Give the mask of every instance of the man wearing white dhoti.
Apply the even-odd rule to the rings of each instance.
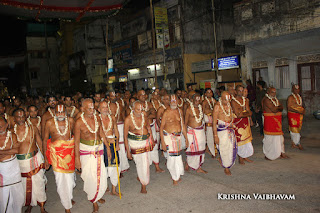
[[[57,187],[57,191],[59,195],[61,202],[65,209],[65,212],[68,213],[72,211],[70,210],[75,203],[72,199],[73,199],[73,189],[76,185],[75,180],[75,176],[74,169],[75,171],[74,150],[74,138],[72,137],[73,133],[74,122],[73,118],[67,116],[67,110],[65,106],[59,103],[55,108],[55,116],[47,121],[45,127],[45,132],[43,138],[43,148],[45,155],[45,169],[49,169],[49,165],[52,165],[55,177]],[[50,140],[47,139],[51,136]]]
[[[17,141],[16,135],[10,131],[7,130],[8,126],[8,121],[4,118],[0,117],[0,212],[15,213],[20,213],[25,200],[25,197],[23,191],[23,187],[21,177],[21,173],[18,160],[17,161],[16,155],[18,152],[20,144]]]
[[[237,144],[234,129],[234,125],[232,124],[233,120],[233,113],[230,104],[231,95],[226,91],[222,92],[222,93],[218,103],[214,106],[213,117],[213,128],[214,140],[217,145],[219,151],[220,157],[218,159],[220,163],[224,168],[225,174],[230,176],[231,174],[230,168],[234,165],[237,153]]]
[[[106,145],[107,153],[109,159],[111,158],[110,149],[107,143],[107,140],[104,133],[102,128],[101,121],[95,113],[94,105],[92,99],[87,98],[83,100],[81,108],[83,113],[81,114],[80,118],[76,121],[74,130],[75,134],[75,168],[81,172],[81,177],[84,182],[84,190],[87,194],[87,199],[93,203],[93,212],[98,212],[99,208],[97,202],[102,203],[106,202],[102,198],[107,188],[107,181],[106,170],[103,158],[104,152],[104,148],[102,142]]]
[[[188,172],[189,167],[195,170],[199,173],[208,173],[201,168],[204,162],[206,143],[206,139],[203,120],[203,114],[202,107],[200,103],[201,96],[196,92],[192,97],[192,101],[190,101],[185,113],[185,122],[187,133],[187,139],[189,143],[186,151],[187,161],[185,168]]]
[[[161,141],[163,149],[167,152],[167,167],[171,175],[174,185],[177,185],[181,175],[184,175],[184,170],[182,158],[181,153],[182,149],[181,138],[182,132],[186,137],[186,132],[184,124],[183,115],[181,111],[178,107],[177,95],[171,95],[170,98],[171,99],[170,103],[170,107],[163,113],[161,121],[160,132]],[[185,142],[188,144],[188,141]]]
[[[14,132],[17,136],[17,139],[20,144],[19,150],[19,154],[17,154],[17,158],[20,166],[22,181],[26,198],[24,205],[28,207],[26,212],[31,212],[32,207],[39,205],[42,213],[46,212],[44,208],[45,201],[47,200],[45,189],[45,187],[47,180],[44,174],[44,160],[42,152],[42,141],[38,130],[34,125],[30,125],[26,122],[26,118],[24,110],[20,108],[14,111],[14,120],[15,118]]]
[[[153,149],[154,145],[154,141],[151,130],[149,122],[145,112],[144,112],[142,104],[139,100],[133,103],[133,109],[130,114],[125,120],[124,131],[124,140],[127,151],[128,159],[133,159],[136,165],[137,172],[138,176],[137,178],[141,184],[141,193],[147,193],[146,187],[149,183],[150,179],[150,166],[152,163],[149,152]]]

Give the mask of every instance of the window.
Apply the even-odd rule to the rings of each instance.
[[[38,79],[38,75],[36,74],[39,72],[35,71],[32,71],[30,74],[30,76],[31,80],[35,80]]]
[[[315,76],[315,86],[316,84],[315,88],[317,92],[320,92],[320,65],[316,65],[314,66]]]
[[[283,66],[279,67],[276,67],[275,72],[275,85],[274,85],[276,89],[285,89],[290,88],[290,81],[289,66]]]
[[[310,66],[302,66],[301,69],[301,89],[304,91],[309,91],[313,90],[311,88],[311,71]]]
[[[299,82],[302,92],[320,92],[320,63],[312,63],[308,64],[302,64],[298,65],[298,72]]]

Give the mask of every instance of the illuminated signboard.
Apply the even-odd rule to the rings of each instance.
[[[237,68],[241,67],[240,66],[240,59],[239,55],[235,55],[237,56],[232,56],[220,58],[218,60],[218,69],[221,70]]]

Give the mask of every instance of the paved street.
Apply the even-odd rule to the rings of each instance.
[[[320,142],[319,121],[309,117],[304,122],[301,141],[305,151],[290,148],[290,140],[286,120],[284,119],[286,153],[292,158],[288,159],[279,159],[271,162],[265,160],[262,151],[262,138],[257,135],[257,129],[253,129],[254,138],[253,143],[256,152],[252,158],[254,163],[247,163],[243,166],[237,162],[231,169],[232,174],[231,178],[225,175],[217,160],[213,159],[207,154],[203,167],[209,174],[198,174],[193,171],[187,172],[182,178],[182,182],[177,186],[173,186],[170,175],[164,164],[165,159],[161,157],[161,168],[166,169],[165,173],[156,174],[153,165],[151,169],[151,178],[147,195],[140,194],[140,184],[136,179],[137,175],[134,162],[130,162],[130,169],[121,180],[121,190],[124,194],[121,201],[117,196],[105,195],[106,203],[100,206],[100,212],[190,212],[305,212],[320,212],[320,206]],[[48,182],[47,193],[48,197],[46,208],[48,212],[64,212],[58,196],[52,170],[47,173]],[[76,213],[85,213],[92,212],[92,204],[87,200],[86,195],[83,191],[83,183],[79,175],[77,175],[77,185],[74,191],[74,199],[77,203],[71,210]],[[281,200],[254,200],[253,193],[295,194],[295,200],[291,201]],[[251,194],[251,200],[218,200],[217,193]],[[32,211],[39,212],[39,207]]]

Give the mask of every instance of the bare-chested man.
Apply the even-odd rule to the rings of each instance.
[[[160,107],[158,108],[156,120],[158,126],[161,126],[161,122],[162,116],[165,110],[169,108],[170,106],[170,98],[168,94],[167,94],[163,96],[161,96],[161,102],[162,102]],[[163,152],[164,157],[167,158],[167,152],[164,152],[162,148],[162,142],[160,137],[158,142],[160,146],[160,148]]]
[[[15,97],[15,99],[13,101],[13,106],[10,110],[9,116],[10,115],[14,116],[13,115],[14,110],[21,108],[25,110],[26,112],[26,108],[22,103],[22,101],[20,97]]]
[[[20,108],[14,111],[14,120],[15,118],[14,132],[17,136],[17,140],[20,144],[19,150],[19,154],[17,154],[17,159],[18,159],[21,171],[22,181],[25,190],[24,191],[26,196],[25,205],[29,208],[24,212],[31,212],[32,207],[39,205],[42,213],[46,212],[44,208],[45,201],[47,200],[45,189],[46,181],[44,166],[44,161],[42,149],[42,141],[39,133],[37,128],[27,123],[26,118],[25,111]]]
[[[63,104],[58,104],[55,108],[55,117],[50,119],[46,122],[45,129],[45,133],[43,137],[43,148],[45,155],[45,169],[49,169],[49,164],[52,165],[57,187],[57,191],[60,197],[60,200],[65,209],[65,212],[71,212],[70,210],[74,202],[72,201],[73,197],[73,189],[76,185],[74,177],[75,164],[74,155],[74,140],[72,136],[73,134],[74,120],[66,115],[66,108]],[[47,142],[51,135],[51,139],[48,145]]]
[[[180,110],[183,110],[184,101],[182,97],[182,91],[180,89],[176,89],[175,92],[176,97],[177,95],[177,105]]]
[[[300,90],[299,85],[292,85],[292,94],[288,97],[287,102],[288,119],[289,127],[290,134],[292,142],[292,148],[299,148],[300,150],[304,150],[301,144],[300,143],[300,137],[301,139],[300,133],[302,126],[303,116],[305,112],[305,109],[303,105],[302,99],[300,95]]]
[[[245,164],[244,161],[250,162],[254,162],[248,158],[253,155],[254,151],[252,144],[252,136],[250,124],[250,120],[252,113],[250,109],[249,102],[249,100],[243,96],[244,88],[242,85],[237,85],[236,88],[236,96],[232,98],[231,103],[232,109],[234,113],[236,116],[234,119],[235,131],[237,142],[239,159],[239,163],[243,165]]]
[[[119,151],[120,163],[121,161],[120,166],[122,176],[124,172],[128,171],[130,166],[127,157],[126,150],[124,144],[124,138],[123,134],[124,122],[125,117],[124,115],[125,111],[124,108],[121,103],[119,103],[116,97],[116,95],[114,91],[110,91],[108,97],[109,95],[109,98],[110,102],[108,102],[108,106],[109,114],[113,115],[115,117],[117,125],[117,129],[119,133],[118,139],[120,149]]]
[[[109,177],[112,185],[111,195],[115,195],[119,196],[118,191],[117,193],[116,188],[118,184],[118,178],[121,172],[120,168],[117,168],[117,163],[119,166],[119,135],[117,123],[116,119],[112,114],[111,116],[109,106],[106,101],[101,101],[98,109],[100,113],[99,117],[102,123],[103,130],[105,134],[108,141],[107,142],[109,146],[111,153],[111,159],[107,159],[107,151],[105,145],[104,148],[105,152],[104,159],[105,165],[106,167],[107,177]]]
[[[107,181],[106,170],[103,158],[104,152],[104,148],[102,142],[106,145],[107,149],[107,153],[109,160],[111,157],[110,150],[104,133],[102,128],[101,121],[95,113],[94,114],[95,110],[93,100],[89,98],[83,100],[81,110],[83,112],[80,117],[75,123],[74,133],[75,141],[75,166],[77,170],[81,172],[81,177],[84,182],[84,190],[87,194],[87,199],[93,203],[93,212],[98,212],[99,208],[97,202],[102,203],[106,202],[102,198],[107,188]]]
[[[151,102],[146,101],[146,94],[144,90],[140,90],[139,92],[138,90],[137,96],[138,100],[142,103],[144,111],[145,111],[147,116],[146,119],[148,119],[148,123],[149,123],[151,128],[152,134],[154,140],[157,140],[156,133],[156,111],[153,107]],[[159,165],[159,160],[158,143],[159,142],[155,141],[155,147],[154,149],[150,151],[150,157],[155,166],[157,174],[158,173],[164,172],[165,171],[161,169]]]
[[[42,115],[41,122],[41,135],[44,135],[45,125],[47,120],[49,120],[49,119],[54,117],[55,108],[57,103],[57,100],[55,96],[49,96],[47,99],[47,104],[48,108],[46,112]]]
[[[79,112],[79,111],[76,107],[72,105],[73,100],[71,96],[65,96],[64,101],[65,106],[67,114],[68,117],[75,118]]]
[[[205,91],[204,95],[204,99],[202,103],[202,106],[204,114],[204,118],[206,134],[206,139],[207,145],[209,149],[210,153],[213,158],[215,158],[217,151],[214,142],[214,140],[212,128],[212,116],[213,108],[215,104],[215,101],[213,97],[213,91],[209,88],[208,87]]]
[[[288,158],[287,154],[285,156],[284,140],[282,128],[282,116],[283,106],[276,97],[276,89],[272,87],[268,88],[266,96],[262,99],[262,107],[264,118],[264,131],[263,148],[263,152],[267,160],[274,160],[280,157],[283,158]]]
[[[132,110],[132,107],[133,103],[137,100],[134,98],[130,98],[128,107],[126,108],[125,117],[129,116]]]
[[[124,129],[124,138],[125,146],[127,151],[128,159],[132,160],[133,159],[136,165],[138,177],[137,179],[141,182],[141,193],[147,193],[146,187],[149,183],[150,179],[150,166],[152,163],[149,152],[154,148],[154,142],[149,122],[146,113],[143,108],[143,106],[140,101],[136,101],[133,105],[133,109],[130,114],[125,120]]]
[[[29,105],[27,109],[29,113],[29,117],[27,118],[27,122],[31,125],[35,126],[38,130],[41,135],[41,118],[42,117],[38,116],[38,110],[37,106],[33,105]]]
[[[220,156],[219,160],[220,164],[224,167],[224,171],[226,175],[231,175],[230,169],[234,164],[236,159],[237,151],[237,143],[235,134],[234,130],[233,119],[233,114],[232,109],[230,104],[231,96],[227,91],[223,91],[220,98],[218,103],[214,106],[213,117],[213,128],[214,140],[219,150]]]
[[[8,130],[8,124],[6,119],[0,116],[0,175],[1,179],[0,184],[0,212],[16,213],[21,212],[24,201],[23,185],[22,184],[20,167],[16,155],[18,153],[20,144],[17,141],[16,135],[12,132]]]
[[[3,102],[0,102],[0,116],[6,119],[6,120],[8,124],[8,128],[10,128],[14,125],[14,121],[13,117],[6,113],[6,107]]]
[[[195,93],[192,97],[192,101],[190,101],[185,113],[185,122],[187,133],[187,139],[189,142],[186,152],[187,160],[185,169],[188,171],[189,167],[195,170],[199,173],[208,173],[201,168],[204,162],[206,143],[206,139],[203,120],[203,114],[202,107],[200,103],[201,98],[199,94]]]
[[[98,106],[101,100],[101,94],[97,92],[94,94],[94,104],[95,110],[98,110]]]
[[[126,90],[124,94],[124,98],[123,98],[125,105],[125,109],[129,108],[129,106],[131,95],[130,91]]]
[[[182,133],[186,139],[187,136],[183,118],[183,113],[178,107],[178,101],[176,95],[170,95],[171,102],[170,100],[170,106],[164,112],[162,116],[160,130],[160,134],[163,151],[167,153],[167,167],[171,175],[174,185],[177,185],[181,175],[184,175],[184,168],[181,154],[182,148],[181,137]],[[186,140],[187,148],[188,146],[188,140]]]

